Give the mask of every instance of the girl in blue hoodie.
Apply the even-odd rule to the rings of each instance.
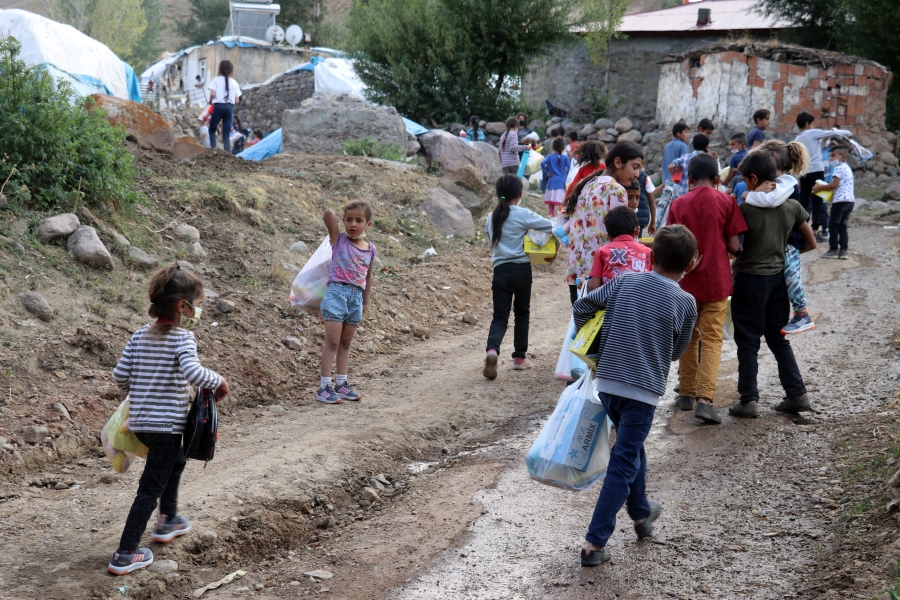
[[[554,217],[558,209],[565,199],[566,181],[571,162],[569,158],[563,154],[565,147],[565,142],[563,138],[555,138],[552,145],[552,153],[541,162],[542,173],[543,179],[546,183],[544,195],[544,202],[548,207],[549,216]]]

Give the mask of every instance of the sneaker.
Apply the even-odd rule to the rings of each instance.
[[[338,384],[334,391],[337,396],[344,400],[353,401],[361,401],[362,396],[352,388],[348,382],[343,382],[345,383]]]
[[[817,232],[815,235],[815,240],[819,243],[827,243],[829,240],[828,236],[825,234]]]
[[[151,537],[153,541],[161,543],[166,543],[170,542],[176,538],[186,534],[191,530],[191,525],[188,519],[182,516],[176,516],[163,522],[163,517],[160,517],[160,521]]]
[[[842,249],[840,250],[839,251],[838,258],[844,260],[850,259],[849,258],[848,249]]]
[[[678,408],[685,411],[693,410],[695,405],[695,399],[690,396],[681,396],[681,395],[677,397],[675,404]]]
[[[712,405],[698,402],[694,413],[695,417],[700,419],[709,424],[722,424],[722,419]]]
[[[639,524],[635,524],[634,527],[638,540],[644,539],[650,536],[653,530],[653,522],[661,515],[663,508],[659,502],[650,499],[649,503],[650,509],[650,513],[646,519]]]
[[[583,548],[581,550],[581,565],[584,567],[595,567],[611,560],[611,552],[605,547],[601,548],[601,549],[588,552]]]
[[[531,369],[533,365],[529,359],[526,358],[514,357],[512,369],[515,370],[522,370]]]
[[[338,395],[330,384],[328,384],[319,388],[316,395],[316,400],[328,404],[341,404],[341,396]]]
[[[802,315],[795,313],[790,322],[781,329],[781,335],[788,335],[797,334],[807,330],[815,329],[816,327],[810,316],[808,314]]]
[[[823,258],[834,259],[838,258],[839,256],[838,250],[834,249],[830,249],[822,255]]]
[[[153,555],[152,551],[146,548],[139,548],[131,553],[124,553],[115,552],[108,566],[108,571],[116,575],[124,575],[148,566],[153,563]]]
[[[497,375],[498,354],[492,351],[488,351],[485,357],[483,373],[484,377],[490,380],[496,379]]]
[[[736,417],[745,418],[753,418],[759,416],[759,407],[757,401],[752,401],[746,404],[739,402],[730,406],[729,409],[729,414]]]
[[[808,394],[804,394],[796,398],[784,398],[782,402],[774,406],[775,411],[795,413],[809,411],[811,410],[811,402]]]

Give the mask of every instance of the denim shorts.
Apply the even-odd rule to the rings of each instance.
[[[330,282],[320,307],[321,312],[325,321],[337,321],[356,326],[361,322],[363,314],[363,304],[362,289],[353,285]]]

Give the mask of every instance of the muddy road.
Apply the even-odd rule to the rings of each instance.
[[[842,490],[832,443],[833,433],[851,419],[865,419],[868,428],[892,424],[897,412],[887,405],[899,388],[900,356],[893,343],[900,325],[900,235],[877,224],[852,224],[850,261],[827,261],[813,253],[804,259],[805,284],[817,330],[794,338],[794,349],[815,403],[815,412],[797,420],[770,410],[781,397],[774,362],[766,351],[761,352],[761,418],[744,422],[727,416],[720,427],[700,426],[691,414],[674,410],[672,393],[661,401],[648,445],[650,495],[665,505],[653,538],[638,543],[623,510],[612,544],[613,562],[596,569],[581,569],[577,557],[598,490],[575,494],[530,482],[522,464],[525,453],[562,391],[552,376],[569,304],[559,265],[536,273],[532,311],[531,346],[536,368],[514,373],[507,357],[494,383],[479,374],[489,315],[488,299],[473,309],[481,322],[441,332],[359,367],[371,376],[360,381],[363,403],[325,406],[300,397],[272,407],[224,409],[217,457],[206,469],[194,461],[186,469],[181,494],[183,513],[193,520],[193,533],[167,546],[152,544],[158,562],[171,558],[179,563],[174,571],[113,578],[105,572],[135,490],[141,464],[121,478],[96,454],[8,485],[0,511],[0,598],[181,597],[240,568],[246,576],[205,594],[203,598],[296,598],[323,595],[348,600],[600,598],[870,598],[892,581],[882,569],[861,571],[845,588],[809,595],[812,580],[830,565],[828,550],[835,542]],[[721,410],[736,399],[735,345],[726,341],[716,401]],[[378,474],[388,483],[380,501],[369,507],[359,506],[359,490]],[[72,480],[76,489],[52,490],[47,484]],[[302,574],[324,569],[334,577],[319,580]],[[215,532],[216,542],[203,542],[202,532]]]

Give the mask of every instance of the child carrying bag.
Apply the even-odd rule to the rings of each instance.
[[[125,399],[114,412],[101,432],[101,441],[105,452],[110,459],[114,469],[117,473],[122,474],[128,470],[135,457],[146,458],[149,450],[129,428],[130,422],[130,397]]]
[[[292,285],[290,296],[290,301],[293,306],[318,311],[326,294],[332,258],[332,249],[330,240],[327,236],[322,243],[297,275]]]
[[[605,314],[605,310],[601,310],[596,313],[577,333],[570,347],[570,352],[583,361],[592,369],[596,369],[596,357],[599,349],[600,333],[604,320]]]
[[[594,372],[589,370],[575,383],[564,390],[554,411],[526,455],[525,463],[530,477],[545,484],[575,491],[584,491],[605,477],[610,457],[609,437],[612,426],[594,388]]]
[[[201,460],[208,463],[214,456],[216,443],[218,439],[218,419],[214,391],[205,389],[199,389],[189,411],[183,438],[183,451],[186,458]]]

